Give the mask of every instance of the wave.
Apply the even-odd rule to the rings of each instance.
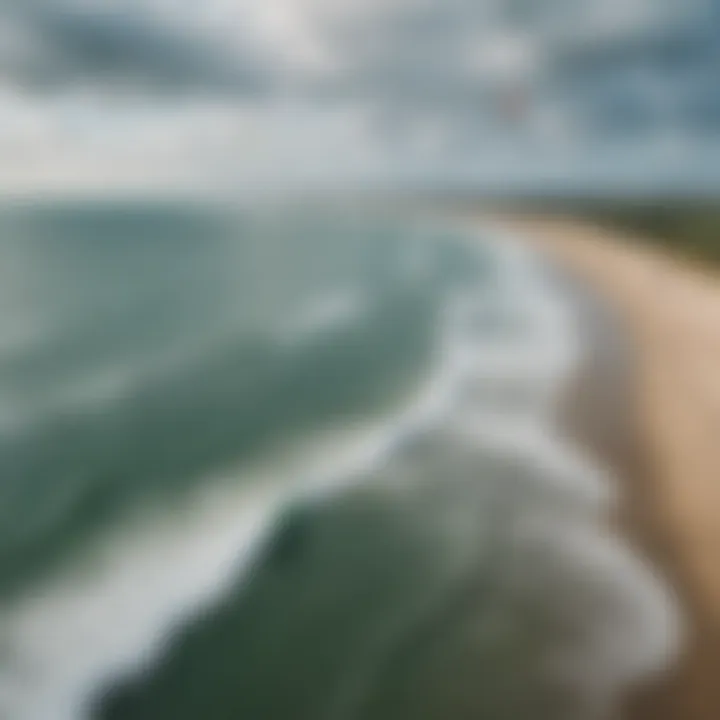
[[[478,639],[473,628],[492,624],[500,603],[521,614],[523,603],[572,628],[574,643],[558,648],[547,642],[537,666],[550,663],[554,685],[573,682],[591,711],[608,702],[630,681],[657,668],[674,648],[677,625],[669,601],[645,568],[601,528],[601,518],[614,498],[612,479],[563,439],[554,422],[559,396],[583,356],[572,309],[544,274],[542,263],[520,243],[490,227],[485,233],[445,227],[410,231],[410,243],[398,242],[398,226],[372,234],[374,251],[390,242],[398,262],[390,272],[386,253],[361,255],[372,267],[372,290],[336,289],[316,301],[294,304],[299,311],[253,341],[215,343],[195,357],[123,385],[122,393],[90,393],[91,402],[60,436],[52,418],[13,439],[9,458],[22,468],[38,447],[83,445],[86,460],[88,429],[98,422],[99,467],[111,466],[118,490],[112,497],[113,520],[83,534],[66,561],[47,564],[6,601],[0,616],[0,640],[7,662],[0,674],[0,711],[18,720],[77,720],[99,711],[106,718],[210,717],[223,696],[248,717],[338,718],[443,717],[454,711],[448,693],[459,660],[482,678],[508,641]],[[509,702],[508,682],[531,695],[538,678],[521,675],[511,663],[497,682],[479,682],[472,703]],[[583,586],[602,587],[598,618],[589,621]],[[185,672],[196,678],[197,699],[182,693]],[[116,685],[121,688],[97,708],[97,698]],[[135,502],[118,512],[118,491]],[[218,681],[232,667],[232,692]],[[39,478],[52,474],[52,465],[32,468]],[[356,605],[369,591],[376,597],[368,607]],[[467,637],[478,657],[467,661]],[[486,608],[485,594],[500,598]],[[45,544],[57,537],[37,532]],[[157,446],[168,448],[158,464]],[[46,462],[62,467],[51,452]]]

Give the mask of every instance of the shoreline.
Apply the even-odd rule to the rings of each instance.
[[[570,380],[561,399],[558,421],[563,433],[601,466],[607,468],[619,487],[619,497],[608,519],[610,524],[627,541],[630,548],[668,590],[681,609],[685,604],[678,601],[675,592],[679,578],[672,576],[662,559],[668,548],[667,542],[661,543],[648,512],[646,499],[652,483],[651,459],[643,446],[639,430],[640,419],[637,405],[632,396],[638,373],[637,353],[627,326],[599,294],[582,285],[572,273],[560,266],[559,279],[570,301],[579,307],[577,317],[585,323],[580,329],[583,354],[578,370]],[[663,690],[672,674],[675,658],[670,658],[672,665],[627,690],[621,710],[623,720],[663,720],[668,718]]]
[[[608,357],[609,342],[603,347],[595,341],[568,393],[563,426],[571,425],[572,437],[615,471],[622,489],[618,516],[610,519],[671,588],[683,614],[687,632],[681,655],[665,672],[629,692],[624,713],[627,720],[716,720],[720,715],[720,688],[716,686],[720,665],[720,605],[714,603],[720,583],[720,568],[716,568],[720,539],[720,496],[720,451],[716,451],[707,424],[712,422],[707,410],[717,409],[718,394],[712,395],[714,367],[704,350],[720,352],[720,311],[720,285],[706,275],[676,262],[665,253],[627,242],[633,238],[573,220],[507,219],[500,221],[586,289],[617,320],[620,333],[628,335],[629,361],[624,368],[617,368],[617,358]],[[699,386],[706,388],[707,395],[688,393]],[[617,408],[624,408],[624,416],[619,419]],[[593,407],[592,417],[584,408]]]
[[[139,680],[137,684],[122,684],[106,688],[107,693],[102,700],[104,717],[128,717],[135,714],[135,708],[152,707],[154,702],[164,703],[168,688],[173,686],[188,659],[197,656],[198,647],[202,648],[206,637],[215,638],[214,642],[220,642],[219,638],[228,634],[222,629],[237,622],[242,624],[247,608],[235,598],[228,601],[214,618],[208,618],[205,624],[197,624],[183,632],[182,640],[176,647],[177,652],[166,663],[152,671],[149,677]],[[474,584],[469,584],[470,591],[464,591],[459,595],[460,607],[453,602],[449,605],[450,611],[445,611],[445,601],[440,607],[441,613],[437,616],[434,610],[427,620],[421,616],[419,626],[422,631],[419,635],[414,628],[411,636],[413,652],[406,656],[404,641],[400,646],[401,653],[390,655],[402,668],[408,657],[422,656],[422,648],[428,638],[433,642],[437,635],[438,622],[443,631],[453,628],[452,622],[463,622],[464,613],[477,601]],[[611,318],[598,318],[594,321],[596,315],[604,310],[604,306],[579,287],[568,287],[569,300],[574,301],[582,295],[586,302],[579,303],[582,317],[592,313],[593,317],[582,327],[587,327],[590,338],[600,347],[604,346],[603,340],[608,332],[614,336],[617,329]],[[289,590],[297,586],[298,563],[307,562],[313,558],[303,558],[308,548],[299,553],[283,543],[277,557],[281,560],[277,567],[273,562],[265,571],[265,579],[275,583],[282,582],[284,575],[295,572],[295,579],[285,577]],[[578,438],[569,433],[563,433],[574,445],[579,444],[586,446],[591,438],[604,438],[603,443],[607,440],[603,434],[596,432],[593,421],[598,417],[593,404],[582,398],[581,406],[573,411],[581,413],[588,425],[583,431],[583,437]],[[613,362],[603,366],[609,374],[605,388],[619,388],[614,381],[617,376],[624,377],[622,371],[626,361],[623,354],[613,353]],[[559,277],[560,291],[572,281],[564,277]],[[580,385],[593,379],[585,379],[584,375],[575,381]],[[608,400],[608,393],[599,391],[598,397]],[[402,673],[398,671],[387,673],[391,677],[399,677]],[[608,411],[617,402],[621,398],[615,398],[608,406]],[[612,437],[626,437],[621,433],[613,432]],[[415,638],[419,636],[422,643],[417,647]],[[360,568],[355,568],[353,575],[359,574]],[[587,352],[588,356],[595,357],[597,353]],[[622,344],[615,349],[625,349],[626,345]],[[315,522],[322,522],[322,518],[315,517]],[[273,591],[277,595],[277,584]],[[282,569],[283,575],[279,574],[278,569]],[[596,382],[598,389],[602,383]],[[384,554],[389,549],[385,545]],[[257,626],[262,629],[262,621]],[[424,630],[429,627],[429,633]]]

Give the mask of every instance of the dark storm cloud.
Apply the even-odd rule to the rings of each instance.
[[[89,86],[110,93],[132,91],[157,96],[239,97],[252,102],[283,94],[302,99],[321,109],[359,101],[370,107],[370,132],[396,144],[417,126],[429,121],[452,126],[454,136],[459,139],[478,126],[485,95],[482,86],[468,69],[465,54],[490,16],[491,3],[454,0],[429,5],[379,6],[361,19],[342,17],[337,21],[320,13],[315,29],[342,64],[342,71],[325,78],[279,58],[289,49],[253,41],[243,42],[243,37],[252,37],[254,28],[235,28],[236,42],[214,42],[212,35],[194,31],[191,22],[177,22],[157,12],[152,0],[138,3],[77,4],[71,0],[0,0],[0,20],[19,31],[25,43],[20,52],[0,54],[0,68],[18,84],[38,92]]]
[[[0,20],[8,29],[8,33],[20,33],[26,43],[19,53],[4,53],[2,69],[17,81],[34,89],[44,89],[81,83],[117,83],[125,88],[176,93],[190,92],[256,95],[266,92],[274,81],[270,64],[256,53],[238,47],[222,49],[184,29],[166,24],[151,12],[152,6],[145,12],[116,5],[92,8],[48,0],[23,0],[20,4],[13,1],[0,5]]]
[[[326,73],[302,61],[302,47],[294,47],[294,32],[265,33],[251,0],[238,0],[237,8],[249,10],[244,16],[228,14],[229,31],[222,39],[192,25],[205,9],[226,12],[226,4],[202,0],[203,5],[179,4],[174,15],[159,12],[155,0],[82,3],[78,0],[0,0],[0,21],[20,30],[26,46],[4,48],[0,38],[0,70],[18,83],[36,89],[74,88],[90,84],[111,93],[130,89],[150,95],[221,97],[256,102],[278,97],[299,101],[320,110],[342,106],[362,106],[373,134],[395,144],[410,142],[431,127],[452,145],[465,146],[500,129],[526,133],[557,98],[563,99],[562,109],[590,129],[596,116],[609,115],[613,127],[635,122],[644,128],[647,120],[633,110],[633,103],[651,115],[656,110],[634,91],[628,101],[617,86],[626,70],[613,62],[619,45],[604,37],[592,43],[596,11],[608,12],[632,29],[633,8],[642,10],[647,4],[638,0],[403,0],[391,2],[339,0],[332,6],[312,0],[272,0],[270,11],[281,24],[304,23],[327,50],[333,66]],[[662,83],[667,75],[645,47],[656,32],[646,32],[621,33],[627,46]]]

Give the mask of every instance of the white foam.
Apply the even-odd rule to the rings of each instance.
[[[365,312],[369,304],[368,299],[359,289],[352,289],[340,288],[323,296],[319,301],[315,301],[300,309],[298,316],[293,321],[292,325],[281,330],[280,337],[282,341],[292,343],[305,342],[318,335],[348,324],[355,320]]]
[[[252,550],[267,529],[274,501],[279,500],[279,488],[261,485],[220,490],[198,499],[187,512],[136,522],[106,538],[92,560],[45,582],[0,614],[0,640],[5,664],[0,679],[0,716],[20,720],[77,720],[85,716],[84,706],[94,689],[151,661],[162,650],[174,627],[222,593],[241,570],[252,562]]]
[[[671,624],[669,610],[661,608],[663,594],[619,545],[610,554],[599,530],[599,517],[613,497],[613,486],[605,472],[591,465],[556,434],[551,419],[560,389],[578,363],[580,348],[572,317],[562,300],[542,278],[535,261],[515,239],[500,238],[492,245],[501,267],[491,294],[486,286],[452,299],[428,383],[408,406],[381,421],[342,428],[313,445],[312,451],[272,459],[272,467],[244,471],[244,483],[210,483],[180,511],[139,519],[105,539],[91,566],[71,568],[35,587],[31,594],[0,611],[0,642],[7,661],[0,676],[0,717],[22,720],[81,720],[90,693],[109,680],[135,671],[157,658],[175,627],[214,602],[249,569],[278,512],[291,494],[318,502],[368,478],[372,470],[392,456],[408,437],[437,428],[475,446],[505,453],[535,467],[539,481],[578,508],[583,530],[572,539],[563,526],[553,536],[562,548],[565,539],[572,543],[573,563],[599,562],[608,581],[628,588],[628,605],[641,624],[626,633],[635,645],[632,663],[612,676],[616,685],[651,667],[660,654],[671,652],[672,639],[658,643],[653,633],[658,624]],[[338,322],[360,307],[355,299],[344,299],[307,315],[314,329]],[[489,338],[477,327],[475,312],[491,317],[497,309],[511,331]],[[107,393],[105,383],[90,395]]]

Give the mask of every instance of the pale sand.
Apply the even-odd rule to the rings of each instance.
[[[631,401],[638,412],[638,438],[646,460],[643,470],[629,473],[625,525],[674,586],[691,624],[686,653],[670,676],[632,701],[629,716],[649,720],[720,720],[720,276],[715,277],[616,232],[565,219],[525,218],[502,221],[537,245],[605,300],[628,328],[635,355]]]

